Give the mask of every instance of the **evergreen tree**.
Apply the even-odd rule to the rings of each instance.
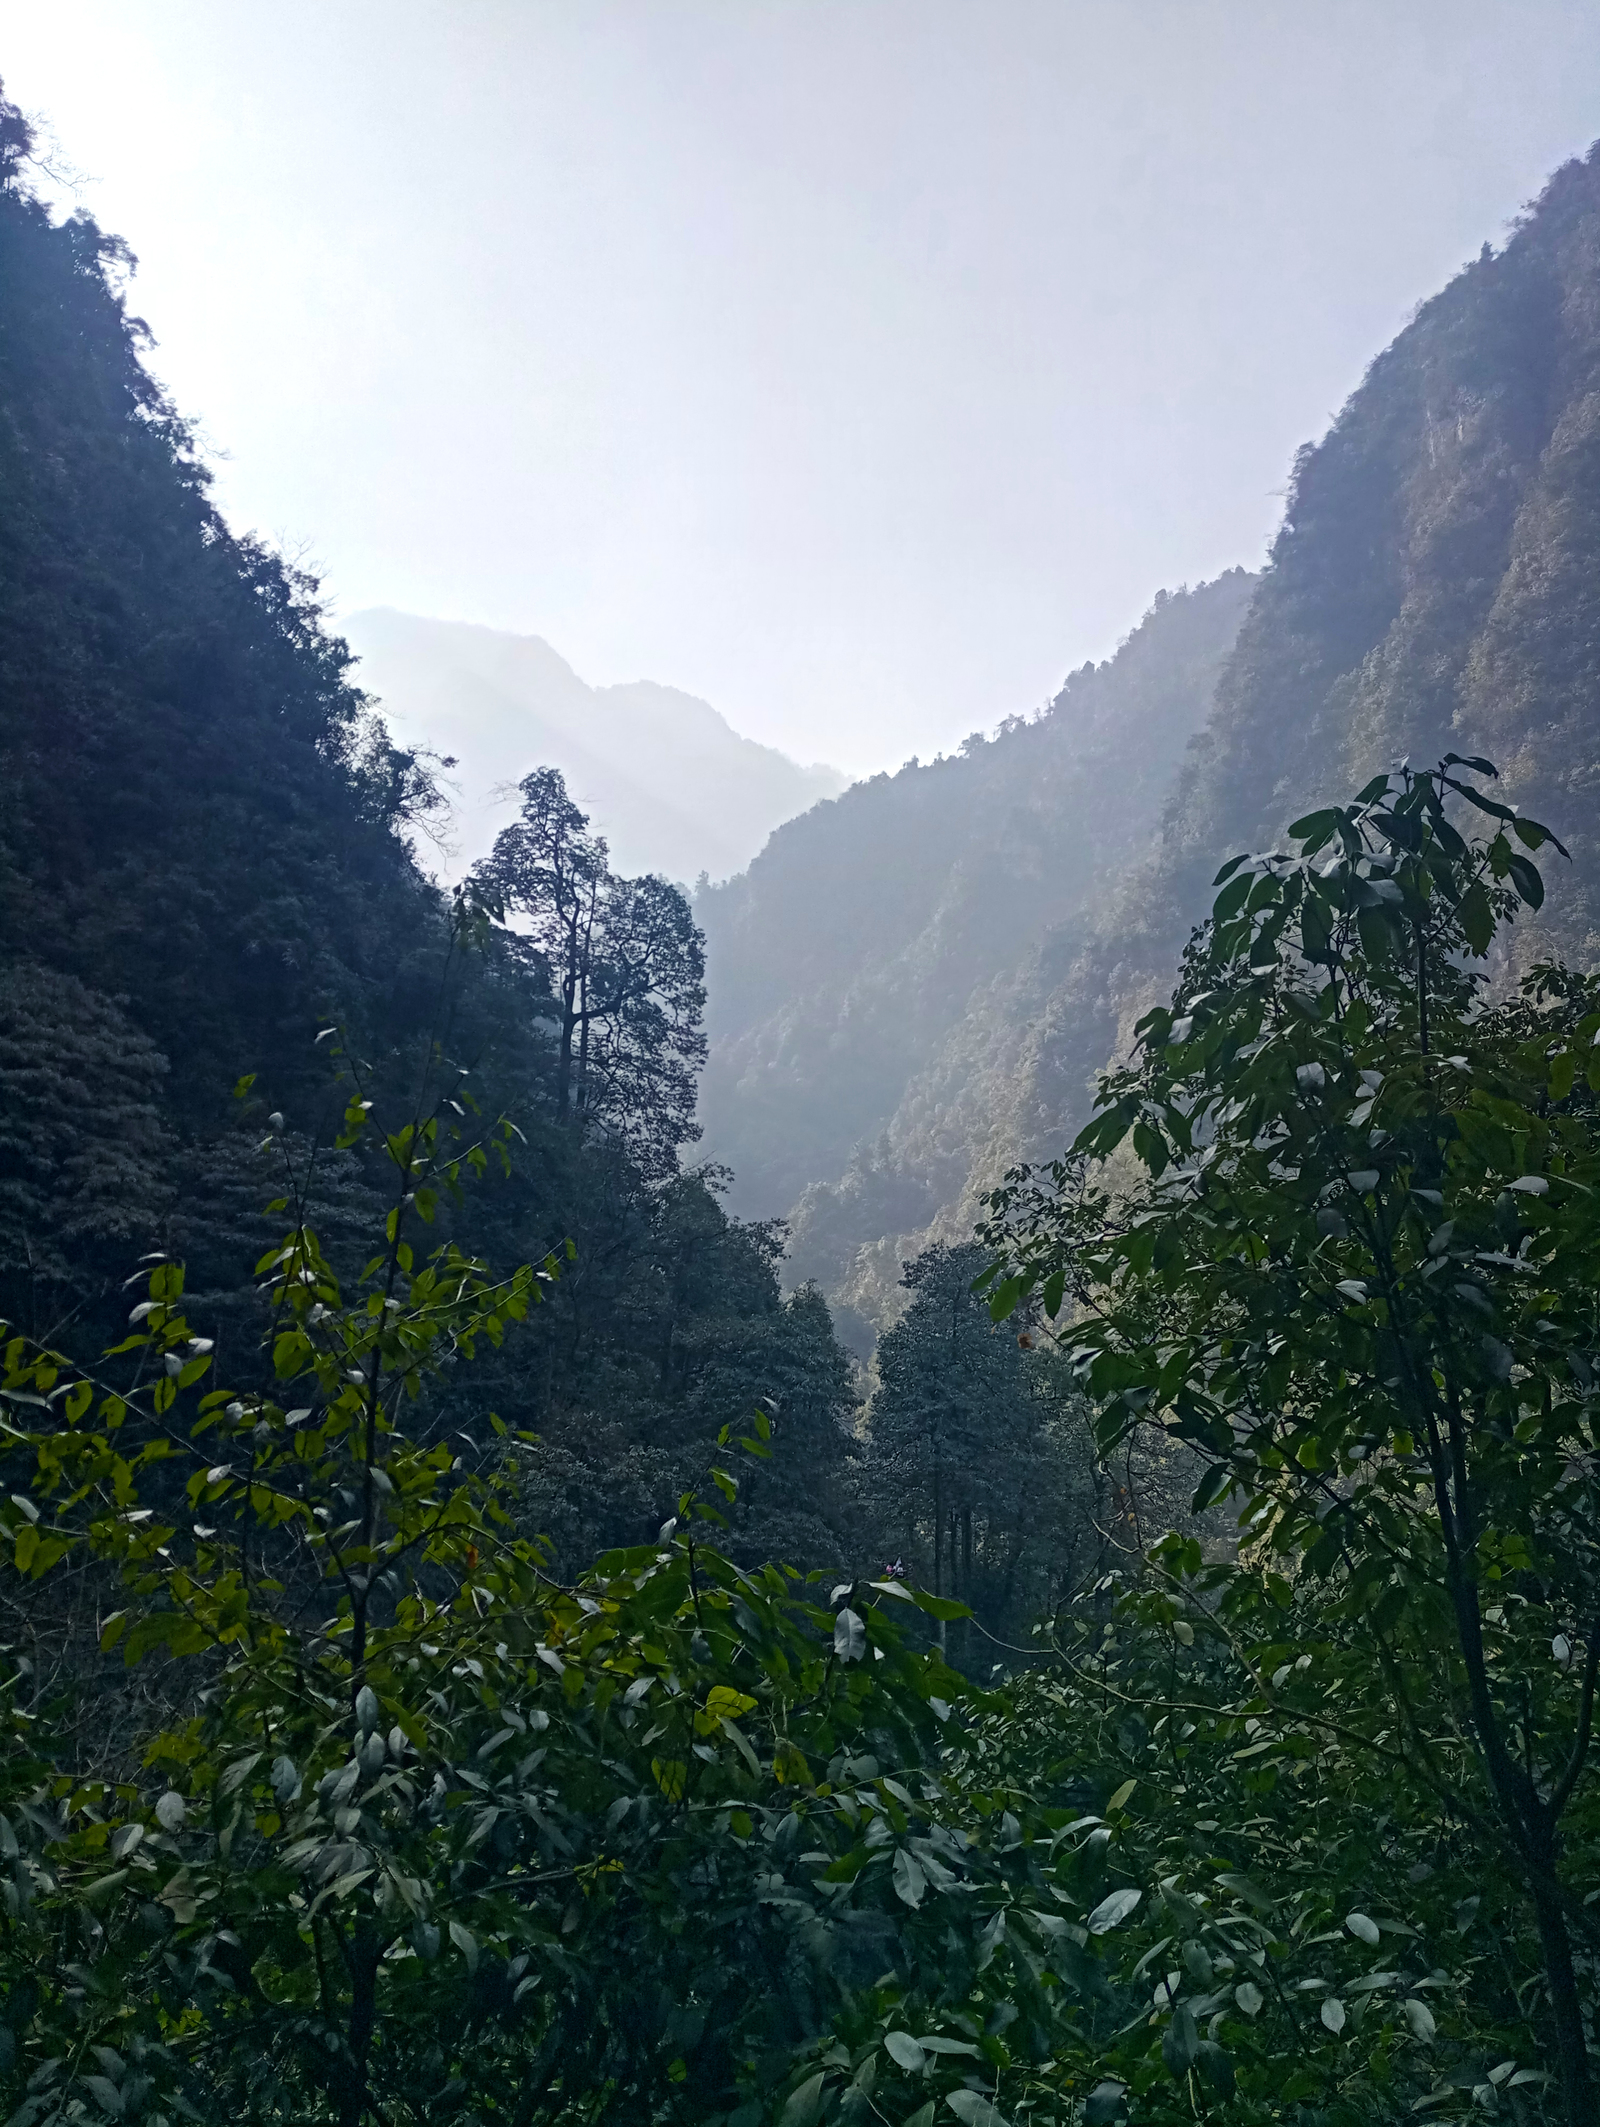
[[[526,1335],[536,1354],[501,1371],[494,1358],[480,1365],[498,1409],[539,1431],[542,1453],[523,1476],[523,1510],[530,1524],[552,1535],[563,1564],[575,1564],[601,1548],[646,1541],[673,1512],[680,1492],[700,1477],[722,1426],[746,1427],[758,1405],[769,1414],[774,1452],[745,1483],[727,1540],[740,1558],[782,1557],[793,1563],[842,1565],[854,1554],[856,1519],[850,1468],[853,1373],[820,1296],[807,1288],[786,1299],[779,1288],[782,1228],[732,1219],[719,1200],[716,1172],[683,1174],[651,1193],[588,1193],[575,1234],[577,1258]]]
[[[940,1243],[905,1265],[903,1281],[911,1305],[878,1347],[879,1386],[871,1402],[865,1484],[873,1526],[935,1595],[960,1597],[1001,1638],[1023,1631],[1039,1607],[1064,1595],[1090,1556],[1083,1539],[1092,1509],[1092,1483],[1080,1400],[1058,1392],[1056,1377],[1009,1332],[996,1332],[984,1301],[971,1289],[990,1258],[973,1243],[954,1248]],[[963,1644],[962,1654],[977,1659],[976,1646]]]
[[[701,1135],[693,1118],[698,1070],[704,1061],[704,943],[682,891],[657,876],[628,880],[611,872],[606,844],[569,796],[559,770],[539,767],[522,781],[522,816],[498,836],[493,853],[476,871],[478,887],[524,923],[527,951],[551,999],[557,1032],[553,1095],[559,1121],[597,1127],[621,1139],[644,1171],[658,1178],[675,1172],[679,1148]]]
[[[391,745],[318,611],[314,585],[222,522],[189,431],[144,365],[145,333],[124,300],[131,256],[82,216],[58,222],[30,189],[26,123],[0,102],[0,1178],[0,1302],[9,1316],[88,1355],[113,1337],[129,1259],[158,1244],[188,1261],[193,1312],[242,1382],[257,1381],[262,1308],[250,1273],[274,1233],[259,1207],[318,1146],[307,1203],[336,1267],[358,1271],[372,1214],[373,1163],[360,1146],[330,1157],[348,1089],[330,1089],[318,1037],[333,1024],[380,1099],[446,1060],[481,1107],[513,1116],[523,1136],[513,1168],[463,1206],[440,1199],[433,1229],[468,1249],[520,1260],[571,1234],[581,1254],[531,1337],[472,1376],[444,1370],[425,1418],[434,1432],[485,1436],[491,1407],[518,1411],[544,1436],[545,1472],[528,1509],[567,1544],[653,1533],[719,1428],[770,1392],[831,1414],[809,1433],[825,1462],[810,1474],[786,1454],[758,1489],[797,1551],[838,1557],[850,1367],[811,1303],[782,1302],[773,1235],[730,1221],[712,1191],[679,1175],[678,1153],[692,1142],[703,1003],[701,942],[682,894],[661,879],[621,880],[553,771],[529,777],[523,818],[499,852],[515,929],[453,917],[409,846],[432,801],[426,760]]]

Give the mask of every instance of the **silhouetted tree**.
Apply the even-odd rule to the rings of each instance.
[[[548,985],[557,1025],[554,1097],[558,1120],[581,1127],[592,1124],[622,1139],[645,1174],[662,1179],[676,1171],[678,1149],[701,1134],[693,1119],[698,1071],[704,1060],[704,943],[682,891],[658,876],[625,879],[610,871],[607,844],[569,796],[559,770],[540,767],[522,780],[522,816],[498,836],[492,855],[476,869],[476,883],[521,922],[520,935]]]

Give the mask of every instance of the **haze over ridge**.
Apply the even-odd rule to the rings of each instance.
[[[745,868],[777,825],[846,787],[844,773],[823,763],[799,764],[777,749],[743,736],[710,704],[678,688],[647,680],[591,687],[545,639],[464,622],[436,620],[379,607],[352,615],[341,630],[360,660],[353,677],[376,699],[396,738],[455,759],[440,779],[451,801],[451,819],[441,856],[444,875],[453,879],[491,848],[495,833],[517,814],[516,782],[537,765],[558,767],[624,873],[656,872],[689,883],[704,873],[719,880]]]
[[[1600,725],[1596,666],[1600,632],[1600,144],[1557,168],[1503,250],[1486,243],[1376,356],[1322,443],[1296,457],[1285,517],[1265,568],[1159,601],[1110,662],[1072,675],[1049,714],[925,770],[875,780],[783,830],[747,874],[698,899],[708,936],[711,1052],[701,1094],[708,1150],[735,1166],[741,1209],[791,1216],[790,1275],[815,1278],[861,1350],[901,1303],[900,1265],[934,1242],[960,1240],[1017,1157],[1057,1157],[1091,1112],[1097,1072],[1133,1047],[1138,1016],[1167,997],[1186,937],[1207,912],[1217,865],[1244,850],[1276,847],[1295,816],[1354,791],[1399,760],[1482,755],[1498,765],[1500,796],[1563,837],[1548,904],[1522,909],[1492,971],[1502,983],[1548,957],[1591,968],[1600,954]]]
[[[1262,558],[1295,447],[1318,434],[1417,299],[1502,231],[1552,167],[1591,137],[1600,12],[1578,0],[1365,0],[1288,10],[1269,0],[1022,0],[988,11],[941,0],[741,8],[490,0],[455,10],[404,0],[281,1],[270,26],[238,0],[58,0],[9,13],[3,58],[11,95],[48,115],[82,202],[139,254],[132,301],[157,336],[153,366],[206,438],[228,520],[309,557],[337,614],[382,603],[546,635],[592,680],[668,673],[754,736],[861,774],[954,748],[970,729],[1043,704],[1068,666],[1106,655],[1155,590]]]

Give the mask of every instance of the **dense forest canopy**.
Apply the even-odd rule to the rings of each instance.
[[[259,1322],[248,1273],[273,1229],[261,1210],[282,1179],[261,1141],[269,1113],[286,1118],[282,1145],[308,1146],[338,1121],[325,1029],[367,1067],[376,1098],[408,1097],[435,1048],[483,1109],[513,1116],[529,1152],[464,1214],[443,1203],[439,1218],[466,1243],[519,1259],[570,1235],[582,1253],[517,1374],[447,1398],[439,1420],[474,1428],[508,1390],[549,1443],[539,1507],[576,1551],[657,1526],[727,1397],[742,1404],[779,1385],[828,1420],[815,1452],[842,1462],[855,1391],[820,1302],[779,1294],[773,1232],[728,1218],[716,1173],[678,1169],[677,1146],[691,1142],[700,1021],[699,938],[682,892],[659,879],[618,880],[568,800],[598,896],[580,1011],[587,1079],[570,1084],[568,971],[539,927],[555,905],[504,856],[492,890],[532,916],[475,926],[433,886],[418,858],[436,795],[429,761],[394,746],[317,608],[315,585],[221,521],[190,433],[143,366],[144,331],[125,301],[130,255],[82,216],[56,221],[29,190],[27,129],[7,106],[0,191],[0,701],[0,1302],[7,1317],[87,1352],[109,1337],[130,1263],[157,1246],[184,1255],[196,1310],[233,1364],[250,1366]],[[319,1161],[312,1192],[329,1249],[362,1247],[375,1202],[370,1162],[355,1150]],[[821,1480],[793,1487],[804,1549],[838,1554],[844,1539]]]
[[[532,764],[495,847],[447,897],[424,865],[437,764],[394,743],[304,577],[219,517],[191,434],[146,369],[125,247],[35,196],[26,123],[0,101],[0,1984],[0,2079],[15,2127],[93,2120],[666,2127],[1348,2126],[1421,2117],[1589,2127],[1596,2115],[1600,1427],[1600,1009],[1593,920],[1595,278],[1600,159],[1563,170],[1512,238],[1422,310],[1296,474],[1269,568],[1159,599],[1113,661],[1075,673],[1048,712],[814,808],[722,889],[625,874],[553,763]]]

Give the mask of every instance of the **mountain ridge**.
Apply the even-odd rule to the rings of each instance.
[[[1009,719],[956,754],[862,783],[778,830],[745,875],[697,895],[696,911],[707,932],[710,1058],[701,1086],[706,1152],[734,1168],[733,1201],[749,1216],[792,1215],[791,1274],[815,1278],[867,1320],[892,1304],[902,1240],[928,1231],[942,1204],[963,1200],[977,1145],[999,1126],[977,1090],[991,1083],[997,1046],[1032,1038],[998,1003],[1023,994],[1038,947],[1055,926],[1084,919],[1106,877],[1151,845],[1222,660],[1236,633],[1253,580],[1237,569],[1208,585],[1161,594],[1112,659],[1078,669],[1038,717]],[[856,1290],[849,1264],[859,1247],[878,1250],[874,1302]],[[920,1149],[909,1162],[892,1148],[914,1139]]]
[[[1491,975],[1501,987],[1545,954],[1591,968],[1600,960],[1600,146],[1558,170],[1498,253],[1489,246],[1430,299],[1378,357],[1320,442],[1296,454],[1283,524],[1195,714],[1145,845],[1101,864],[1079,907],[1048,910],[1018,951],[1009,910],[988,915],[989,972],[906,1074],[888,1114],[851,1116],[853,1049],[844,1039],[838,1067],[813,1062],[810,1103],[862,1122],[841,1160],[839,1136],[805,1147],[813,1172],[770,1178],[791,1193],[790,1275],[817,1279],[859,1352],[894,1315],[900,1259],[968,1231],[984,1194],[1014,1161],[1059,1153],[1089,1113],[1097,1070],[1130,1046],[1138,1014],[1168,993],[1185,938],[1205,913],[1217,865],[1243,850],[1271,846],[1298,812],[1342,799],[1398,758],[1483,753],[1500,767],[1502,798],[1555,827],[1572,855],[1549,870],[1546,906],[1520,919]],[[742,1161],[746,1189],[763,1179],[753,1124],[786,1056],[777,1014],[733,1028],[714,1002],[706,1144]],[[786,896],[801,922],[828,879],[819,835],[810,868],[794,860],[807,822],[789,828]],[[737,903],[736,882],[706,907],[713,990],[728,956],[720,918]],[[768,956],[766,985],[823,983],[799,951]],[[854,912],[861,931],[894,921],[902,881]],[[928,1004],[912,982],[902,1004],[907,1024]]]
[[[359,661],[356,678],[377,701],[396,736],[456,761],[441,778],[452,801],[453,847],[442,849],[447,874],[457,874],[491,847],[495,832],[516,814],[510,787],[536,765],[556,766],[609,843],[619,870],[691,881],[702,872],[719,877],[742,869],[781,821],[845,787],[848,778],[826,764],[799,764],[777,749],[742,736],[714,706],[681,689],[647,680],[592,687],[544,638],[376,607],[351,614],[342,631]]]

